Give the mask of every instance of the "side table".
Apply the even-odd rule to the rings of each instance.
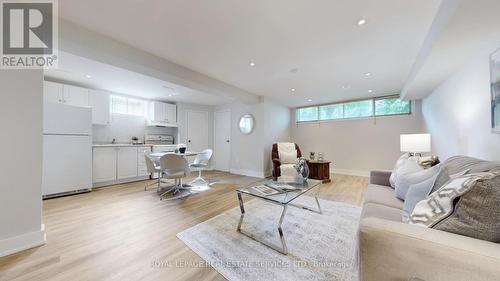
[[[320,180],[324,183],[328,183],[331,182],[330,175],[330,161],[308,160],[307,161],[307,162],[309,170],[309,178],[312,179]]]

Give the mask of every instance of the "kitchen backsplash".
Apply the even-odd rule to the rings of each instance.
[[[176,143],[177,143],[178,132],[178,128],[153,127],[149,127],[145,118],[131,115],[112,114],[110,124],[105,126],[99,125],[93,125],[93,143],[104,143],[111,142],[114,138],[117,143],[126,143],[131,142],[131,138],[135,136],[144,142],[144,134],[164,134],[173,135]]]

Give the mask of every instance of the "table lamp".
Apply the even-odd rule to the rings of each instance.
[[[410,153],[410,155],[414,156],[418,155],[419,156],[426,152],[431,152],[431,134],[402,134],[400,137],[400,144],[401,152],[406,152]]]

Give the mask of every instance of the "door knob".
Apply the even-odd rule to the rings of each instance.
[[[231,140],[226,140],[227,143],[231,142],[229,141]]]
[[[188,140],[188,143],[191,143],[191,140]]]

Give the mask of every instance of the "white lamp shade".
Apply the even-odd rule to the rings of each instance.
[[[431,135],[429,134],[406,134],[400,136],[401,151],[404,152],[411,152],[416,153],[431,152]]]

